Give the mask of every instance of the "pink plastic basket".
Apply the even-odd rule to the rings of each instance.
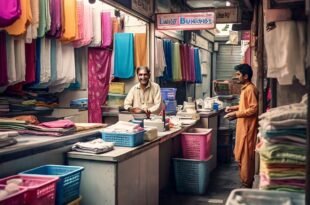
[[[56,192],[56,182],[58,181],[58,177],[48,177],[24,175],[13,175],[15,176],[10,176],[6,178],[0,179],[0,183],[1,185],[5,185],[7,181],[7,180],[12,179],[20,178],[24,181],[23,182],[19,187],[26,188],[25,199],[25,205],[53,205],[55,204]]]
[[[183,157],[187,159],[191,159],[204,160],[208,159],[210,157],[211,149],[212,129],[196,128],[192,128],[194,129],[191,129],[187,132],[183,132],[181,137],[182,149]]]
[[[21,187],[18,188],[21,189],[17,192],[13,194],[8,195],[7,197],[1,200],[0,201],[0,205],[24,205],[25,203],[25,198],[26,190],[28,189]],[[4,190],[5,189],[5,185],[0,185],[0,190]]]

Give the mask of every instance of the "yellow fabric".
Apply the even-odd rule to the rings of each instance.
[[[140,88],[140,84],[138,84],[131,88],[131,89],[127,95],[124,102],[124,107],[127,111],[130,108],[136,108],[147,109],[152,113],[158,114],[161,110],[161,105],[162,101],[160,89],[159,85],[155,83],[149,82],[148,86],[146,87],[144,91]]]
[[[239,108],[236,114],[237,119],[236,130],[236,140],[234,152],[235,158],[238,163],[239,161],[240,169],[240,176],[242,183],[248,186],[252,184],[254,178],[255,164],[255,147],[257,132],[258,122],[257,118],[258,114],[258,92],[255,86],[251,83],[246,83],[242,88],[240,97]]]
[[[147,54],[148,56],[147,47],[147,37],[145,33],[136,33],[134,38],[134,42],[135,60],[135,67],[146,66],[147,66],[147,60],[148,62]]]
[[[73,41],[75,38],[78,31],[77,30],[77,9],[77,5],[76,0],[63,0],[63,16],[62,20],[63,20],[62,24],[63,28],[63,34],[61,40],[64,41]]]
[[[32,14],[31,9],[30,0],[22,0],[20,1],[21,5],[21,14],[20,18],[16,20],[13,24],[5,28],[6,31],[11,35],[20,35],[26,32],[27,25],[31,22],[32,18]]]

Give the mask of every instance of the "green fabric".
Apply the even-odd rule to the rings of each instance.
[[[181,81],[182,79],[182,70],[181,66],[180,51],[180,47],[179,43],[173,43],[172,46],[172,77],[173,81]]]
[[[45,35],[46,29],[46,2],[47,4],[46,0],[40,0],[39,3],[39,24],[37,32],[38,37],[43,37]]]
[[[302,138],[306,138],[306,129],[298,128],[292,128],[290,129],[285,129],[269,130],[268,131],[262,130],[262,134],[264,137],[268,137],[270,138],[280,136],[297,136]]]
[[[294,187],[290,186],[270,186],[266,187],[259,187],[265,190],[274,190],[283,191],[294,192],[303,193],[305,192],[304,189]]]

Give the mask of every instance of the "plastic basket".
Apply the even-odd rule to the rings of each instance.
[[[27,189],[23,187],[19,187],[19,191],[15,193],[9,195],[5,198],[1,200],[0,201],[0,205],[24,205],[25,203],[25,196]],[[4,190],[5,189],[5,185],[0,185],[0,190]]]
[[[204,160],[209,158],[211,151],[212,131],[212,129],[194,128],[192,129],[191,129],[187,132],[183,132],[181,137],[182,149],[183,157],[189,159],[191,159]]]
[[[250,189],[234,189],[230,194],[226,202],[226,205],[244,204],[267,205],[285,204],[300,205],[305,205],[305,194],[301,193],[288,192],[284,191],[261,190]]]
[[[175,88],[161,88],[161,93],[163,101],[164,100],[175,100],[176,96],[176,93],[177,89]]]
[[[84,168],[82,167],[76,166],[54,165],[46,165],[22,172],[21,174],[32,175],[40,175],[57,176],[59,177],[59,181],[57,182],[56,195],[56,204],[58,205],[62,205],[67,203],[79,197],[80,195],[80,187],[81,173]]]
[[[80,203],[82,198],[80,195],[80,197],[74,200],[67,204],[68,205],[80,205]]]
[[[15,176],[11,176],[1,179],[0,180],[0,184],[2,185],[6,185],[8,180],[13,179],[22,179],[23,183],[19,185],[22,187],[27,188],[25,204],[28,205],[53,205],[55,204],[56,192],[56,182],[57,182],[59,178],[57,177],[46,177],[26,175],[13,175]]]
[[[119,107],[124,105],[124,101],[126,97],[126,95],[118,94],[108,94],[108,96],[107,105],[113,107]]]
[[[143,144],[144,140],[144,131],[141,131],[133,134],[129,133],[124,133],[108,132],[104,132],[103,130],[102,135],[102,139],[105,141],[110,142],[114,142],[116,147],[117,146],[132,147],[134,147]]]
[[[209,174],[210,170],[209,166],[209,162],[212,157],[211,155],[207,160],[194,160],[177,158],[173,158],[174,170],[175,177],[176,183],[176,188],[177,192],[184,193],[200,194],[204,194],[206,191],[209,180]]]
[[[165,100],[165,108],[166,112],[176,112],[177,110],[177,102],[174,100]]]
[[[111,82],[109,86],[109,93],[118,94],[124,94],[125,92],[125,83],[123,82]]]

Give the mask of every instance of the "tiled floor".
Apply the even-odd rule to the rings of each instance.
[[[211,173],[210,178],[210,182],[206,194],[202,195],[184,195],[176,193],[174,188],[161,192],[160,197],[160,205],[218,205],[225,204],[225,201],[232,190],[240,187],[238,172],[238,167],[236,163],[231,163],[229,164],[221,164]]]

